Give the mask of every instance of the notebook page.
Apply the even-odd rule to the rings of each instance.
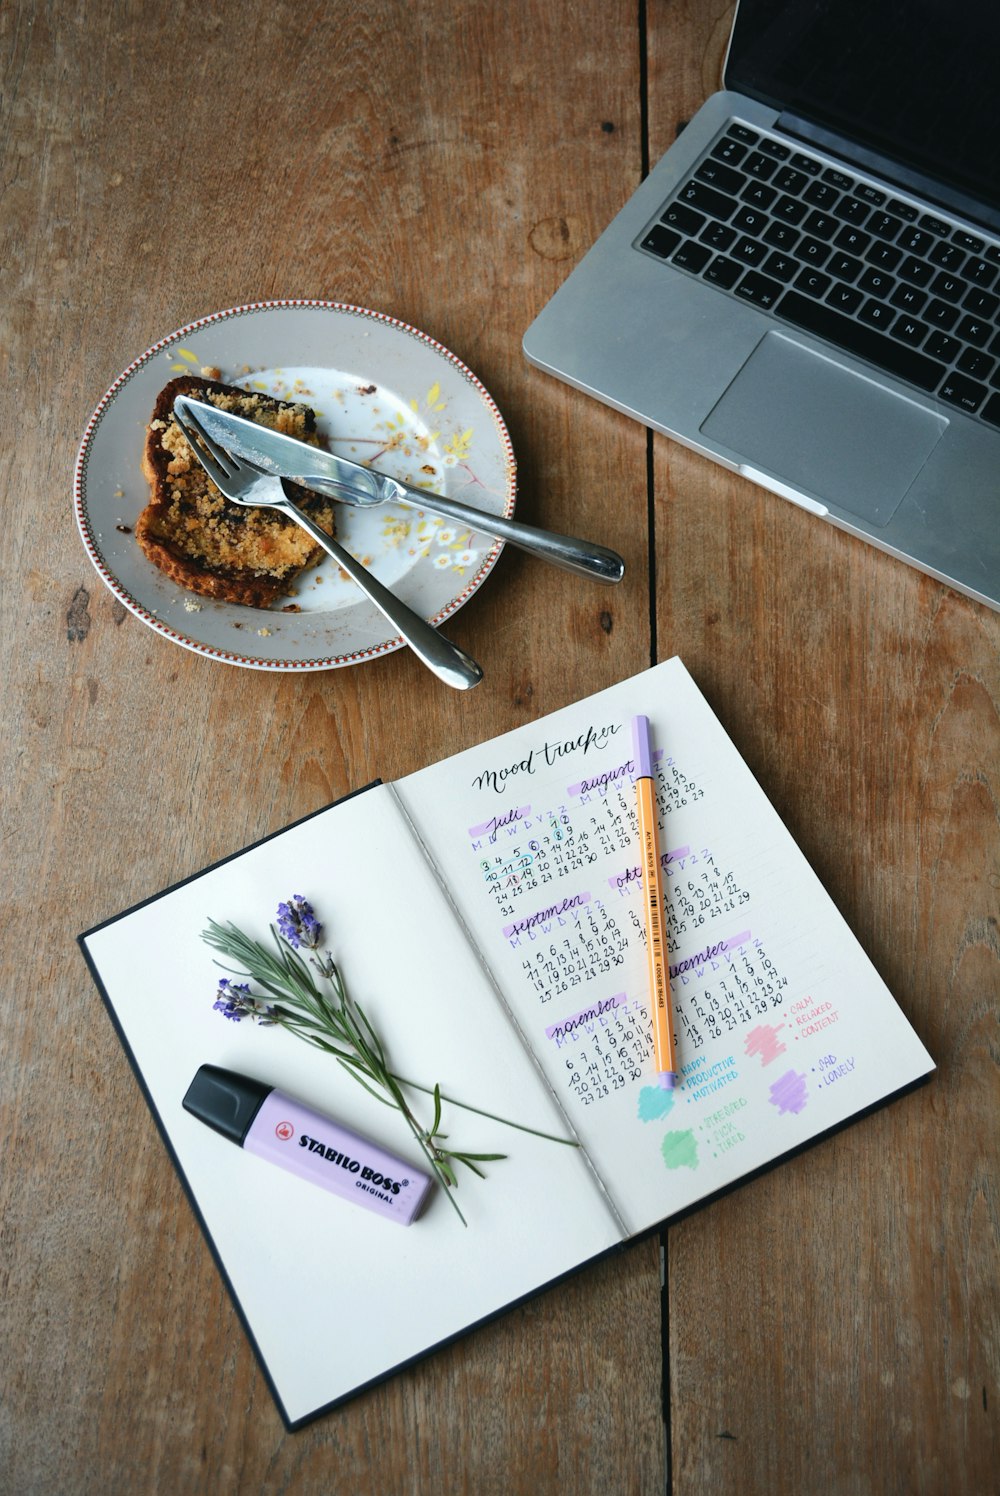
[[[421,1218],[407,1228],[361,1210],[236,1147],[183,1110],[182,1099],[199,1065],[213,1063],[267,1082],[426,1170],[424,1160],[401,1118],[348,1077],[334,1059],[280,1029],[227,1021],[211,1007],[220,973],[215,954],[200,938],[210,916],[266,941],[278,902],[300,893],[312,902],[352,996],[371,1018],[398,1073],[480,1107],[562,1136],[565,1124],[509,1024],[387,787],[379,786],[328,808],[88,934],[83,940],[109,1005],[219,1257],[287,1420],[295,1424],[621,1241],[622,1235],[580,1150],[544,1140],[445,1104],[442,1125],[452,1147],[508,1154],[506,1161],[484,1164],[485,1182],[459,1168],[458,1201],[469,1225],[463,1227],[438,1184]],[[411,1092],[415,1110],[430,1123],[434,1103]],[[134,1146],[119,1130],[108,1146]]]
[[[630,1233],[645,1229],[787,1153],[930,1071],[929,1057],[680,661],[674,659],[589,699],[402,780],[395,787],[493,976],[513,1024],[531,1047]],[[680,1074],[673,1092],[655,1085],[633,776],[631,718],[648,715],[653,736],[672,995]]]

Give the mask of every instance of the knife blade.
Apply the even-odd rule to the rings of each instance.
[[[553,564],[604,583],[618,583],[624,575],[625,563],[616,552],[591,542],[551,532],[468,506],[454,499],[414,487],[379,471],[355,462],[189,396],[178,395],[174,408],[191,412],[223,447],[267,473],[295,480],[300,485],[346,503],[364,507],[392,502],[441,516],[486,535],[504,540]]]

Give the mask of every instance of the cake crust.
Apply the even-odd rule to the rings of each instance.
[[[158,395],[146,432],[141,468],[150,486],[150,497],[135,526],[136,539],[147,558],[176,584],[201,596],[261,609],[288,595],[297,577],[325,553],[295,521],[272,507],[237,505],[226,499],[201,467],[172,412],[176,395],[188,395],[318,446],[315,413],[307,406],[192,374],[172,379]],[[288,496],[332,536],[335,532],[334,502],[289,482]]]

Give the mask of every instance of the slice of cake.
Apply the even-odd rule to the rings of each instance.
[[[188,395],[318,446],[315,413],[306,406],[194,375],[174,378],[159,394],[147,429],[142,468],[150,486],[150,500],[137,521],[135,535],[147,558],[180,586],[201,595],[262,609],[288,593],[296,578],[325,554],[300,525],[273,507],[247,507],[227,501],[205,472],[173,416],[173,402],[178,393]],[[289,483],[288,496],[332,536],[335,530],[333,501]]]

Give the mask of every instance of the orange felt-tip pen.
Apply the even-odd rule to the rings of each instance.
[[[656,799],[652,771],[652,757],[648,717],[636,715],[633,719],[633,741],[642,881],[647,947],[648,971],[655,1060],[659,1084],[664,1089],[674,1089],[677,1072],[667,957],[663,926],[663,907]]]

